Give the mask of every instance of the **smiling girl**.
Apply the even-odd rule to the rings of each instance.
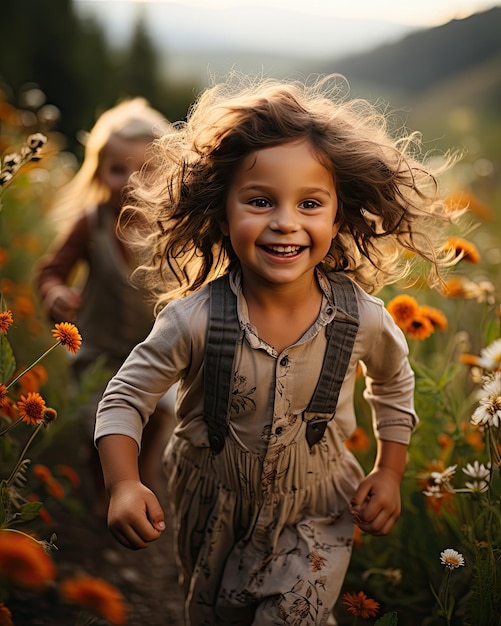
[[[387,535],[400,514],[400,487],[410,435],[418,420],[413,407],[414,376],[407,359],[407,342],[372,291],[410,272],[407,249],[428,260],[434,278],[443,260],[434,252],[441,247],[426,234],[435,231],[442,209],[433,172],[406,153],[411,141],[393,141],[386,131],[384,118],[368,102],[336,100],[331,77],[308,86],[271,80],[221,84],[204,91],[185,122],[156,142],[158,167],[154,176],[135,179],[134,202],[120,214],[124,235],[142,251],[144,262],[138,273],[158,295],[158,315],[152,333],[134,351],[110,383],[98,409],[95,435],[110,500],[108,526],[119,541],[130,548],[144,548],[165,529],[164,514],[155,495],[140,482],[136,463],[143,429],[158,398],[178,380],[177,426],[164,454],[165,469],[185,598],[186,624],[207,625],[328,624],[348,566],[355,521],[364,532]],[[372,408],[378,451],[373,470],[367,476],[343,443],[357,428],[352,396],[359,362],[366,377],[365,397]],[[176,273],[180,289],[165,294],[164,279]]]

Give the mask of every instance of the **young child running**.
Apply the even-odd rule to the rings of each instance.
[[[117,371],[134,346],[147,336],[154,322],[153,304],[147,301],[146,294],[130,284],[129,277],[135,265],[134,257],[116,235],[116,223],[122,205],[124,189],[132,172],[141,168],[145,162],[148,147],[155,137],[166,132],[170,126],[164,117],[140,97],[124,101],[100,115],[87,137],[84,159],[79,171],[63,190],[53,210],[55,225],[60,231],[57,239],[37,268],[36,283],[41,302],[49,318],[54,322],[69,321],[76,323],[83,337],[83,344],[72,363],[72,369],[78,381],[98,359],[104,359],[104,365],[111,375]],[[145,433],[145,451],[141,459],[143,479],[151,486],[161,475],[161,452],[158,443],[167,438],[169,402],[162,398],[156,410],[157,415]],[[104,384],[79,411],[96,478],[96,508],[106,512],[107,498],[102,483],[102,475],[92,438],[97,404],[104,390]]]
[[[406,341],[379,300],[368,293],[407,274],[413,256],[427,258],[435,276],[442,262],[431,239],[443,207],[437,195],[436,175],[408,153],[414,139],[391,140],[383,117],[368,102],[337,99],[335,79],[327,77],[309,85],[276,81],[232,81],[206,89],[192,108],[186,122],[157,141],[157,175],[135,180],[134,203],[121,213],[125,231],[147,254],[140,272],[157,292],[159,313],[150,336],[135,349],[108,386],[98,409],[95,434],[110,502],[107,523],[119,542],[131,548],[144,548],[165,529],[164,514],[155,495],[141,483],[136,465],[142,430],[157,401],[177,380],[177,426],[164,455],[177,552],[185,596],[185,620],[190,625],[322,625],[328,623],[349,563],[354,525],[375,536],[389,533],[400,514],[400,483],[405,467],[407,446],[417,419],[413,406],[414,375],[408,363]],[[344,443],[357,426],[352,400],[358,363],[366,376],[365,396],[372,409],[378,451],[373,470],[366,477]],[[162,281],[173,272],[179,277],[179,291],[166,293]]]

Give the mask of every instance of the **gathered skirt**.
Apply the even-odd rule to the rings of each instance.
[[[175,546],[185,598],[185,618],[187,626],[281,626],[321,626],[326,624],[339,594],[350,560],[354,527],[347,507],[363,475],[361,467],[345,446],[336,424],[333,420],[326,431],[324,438],[310,450],[305,435],[305,424],[300,425],[289,441],[270,441],[265,459],[242,447],[229,433],[222,453],[215,456],[209,448],[195,446],[173,434],[164,456],[164,465],[168,482],[168,493],[173,519]]]

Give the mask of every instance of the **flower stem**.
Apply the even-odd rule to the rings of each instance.
[[[18,424],[22,421],[22,418],[18,418],[18,419],[14,421],[2,431],[0,431],[0,436],[2,436],[7,433],[12,429]]]
[[[54,349],[61,344],[61,341],[57,341],[55,344],[48,349],[40,356],[29,366],[24,370],[9,383],[6,387],[7,391],[11,387],[21,378],[50,353]]]
[[[19,469],[30,446],[33,441],[41,429],[44,425],[43,420],[36,428],[28,440],[23,449],[18,460],[7,481],[7,486],[10,486],[11,482],[13,481],[16,474]]]

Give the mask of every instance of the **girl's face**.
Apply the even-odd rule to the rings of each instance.
[[[137,139],[123,139],[113,134],[101,152],[99,166],[97,172],[97,176],[104,186],[109,190],[110,194],[109,205],[118,211],[121,206],[121,196],[123,188],[127,183],[132,173],[140,169],[145,160],[145,154],[148,142]]]
[[[261,149],[247,156],[237,169],[228,191],[225,220],[221,225],[222,232],[230,238],[232,247],[240,262],[244,278],[258,278],[272,284],[294,283],[304,277],[311,278],[315,268],[326,256],[339,229],[336,219],[338,201],[332,174],[320,161],[309,141],[301,140]]]

